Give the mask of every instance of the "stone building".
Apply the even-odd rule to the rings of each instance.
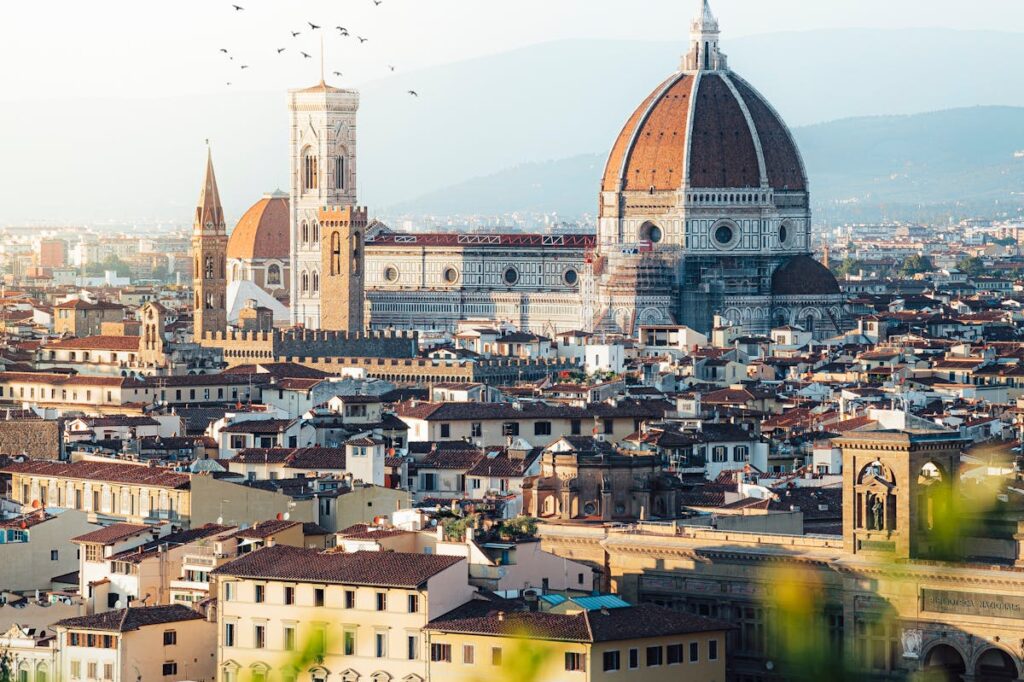
[[[674,517],[678,507],[682,485],[677,478],[663,471],[662,458],[655,454],[629,454],[618,450],[609,443],[590,437],[566,436],[546,447],[542,455],[540,475],[524,482],[524,507],[531,516],[540,518],[613,520],[618,519],[646,519],[652,517]]]
[[[321,329],[353,333],[364,331],[364,285],[365,254],[363,244],[367,223],[367,209],[358,207],[346,206],[337,208],[321,208],[317,217],[322,229],[321,252],[321,275],[322,299],[329,303],[321,308]]]
[[[730,680],[790,680],[782,647],[787,625],[781,600],[786,589],[801,595],[811,614],[800,639],[837,665],[847,659],[861,679],[904,679],[914,671],[927,671],[947,680],[1018,680],[1024,671],[1024,551],[1019,514],[1004,505],[962,506],[971,491],[960,487],[960,452],[964,443],[955,432],[856,432],[837,440],[844,454],[844,536],[744,532],[691,523],[601,529],[579,524],[545,525],[541,530],[546,550],[602,568],[604,585],[631,601],[652,602],[732,621],[736,626],[730,645]]]

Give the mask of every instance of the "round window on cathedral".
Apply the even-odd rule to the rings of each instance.
[[[648,222],[643,224],[640,231],[640,236],[642,240],[651,242],[652,243],[659,243],[663,238],[663,232],[660,227],[652,223]]]
[[[732,244],[736,235],[735,229],[731,225],[723,224],[715,228],[714,233],[714,239],[718,246],[728,246]]]
[[[384,271],[384,279],[388,282],[396,282],[399,277],[399,273],[396,267],[391,266],[387,266]]]
[[[572,286],[576,285],[578,281],[578,273],[574,268],[569,268],[564,272],[563,276],[563,280],[567,285]]]
[[[519,273],[517,269],[513,267],[509,267],[504,270],[502,277],[504,282],[508,285],[515,285],[519,280]]]
[[[449,267],[444,270],[443,276],[444,280],[447,284],[453,284],[458,281],[459,275],[458,271],[454,267]]]
[[[779,227],[779,240],[780,244],[785,244],[788,238],[788,227],[784,224]]]

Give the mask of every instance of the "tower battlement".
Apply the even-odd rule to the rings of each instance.
[[[322,225],[329,226],[365,226],[368,222],[368,208],[359,206],[324,206],[319,209],[318,218]]]

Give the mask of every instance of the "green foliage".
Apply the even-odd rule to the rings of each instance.
[[[934,265],[928,256],[919,254],[915,254],[906,258],[901,265],[899,269],[900,274],[907,276],[928,272],[934,270]]]
[[[445,538],[450,541],[459,542],[464,540],[468,528],[475,527],[476,523],[476,516],[467,516],[462,518],[454,518],[450,520],[442,522],[443,532]]]
[[[100,263],[91,263],[85,266],[84,271],[85,276],[102,276],[105,271],[111,270],[115,271],[118,277],[128,277],[131,273],[131,265],[114,255],[112,255]]]
[[[833,271],[836,276],[841,277],[845,277],[856,273],[860,268],[860,261],[851,257],[847,257],[841,262],[833,266]]]
[[[498,527],[498,531],[500,535],[507,536],[513,539],[529,538],[535,536],[537,529],[537,523],[536,519],[525,515],[521,515],[514,518],[502,522]]]
[[[984,274],[986,269],[985,265],[981,258],[972,256],[960,260],[957,264],[958,269],[972,277]]]
[[[12,657],[10,651],[5,649],[0,652],[0,682],[14,682],[14,676],[12,666]]]

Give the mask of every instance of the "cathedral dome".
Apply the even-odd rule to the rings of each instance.
[[[235,227],[230,236],[227,249],[227,259],[254,260],[271,259],[288,260],[290,252],[290,237],[289,198],[287,194],[278,191],[266,195],[246,211]]]
[[[607,192],[628,191],[673,191],[681,189],[753,189],[765,186],[778,191],[807,191],[807,182],[800,154],[786,125],[762,96],[744,80],[728,70],[704,71],[679,71],[657,87],[630,117],[614,144],[603,177],[602,190]]]
[[[771,292],[773,296],[805,296],[832,295],[840,293],[840,287],[835,277],[830,270],[810,256],[804,255],[799,255],[789,259],[780,265],[772,275]]]

